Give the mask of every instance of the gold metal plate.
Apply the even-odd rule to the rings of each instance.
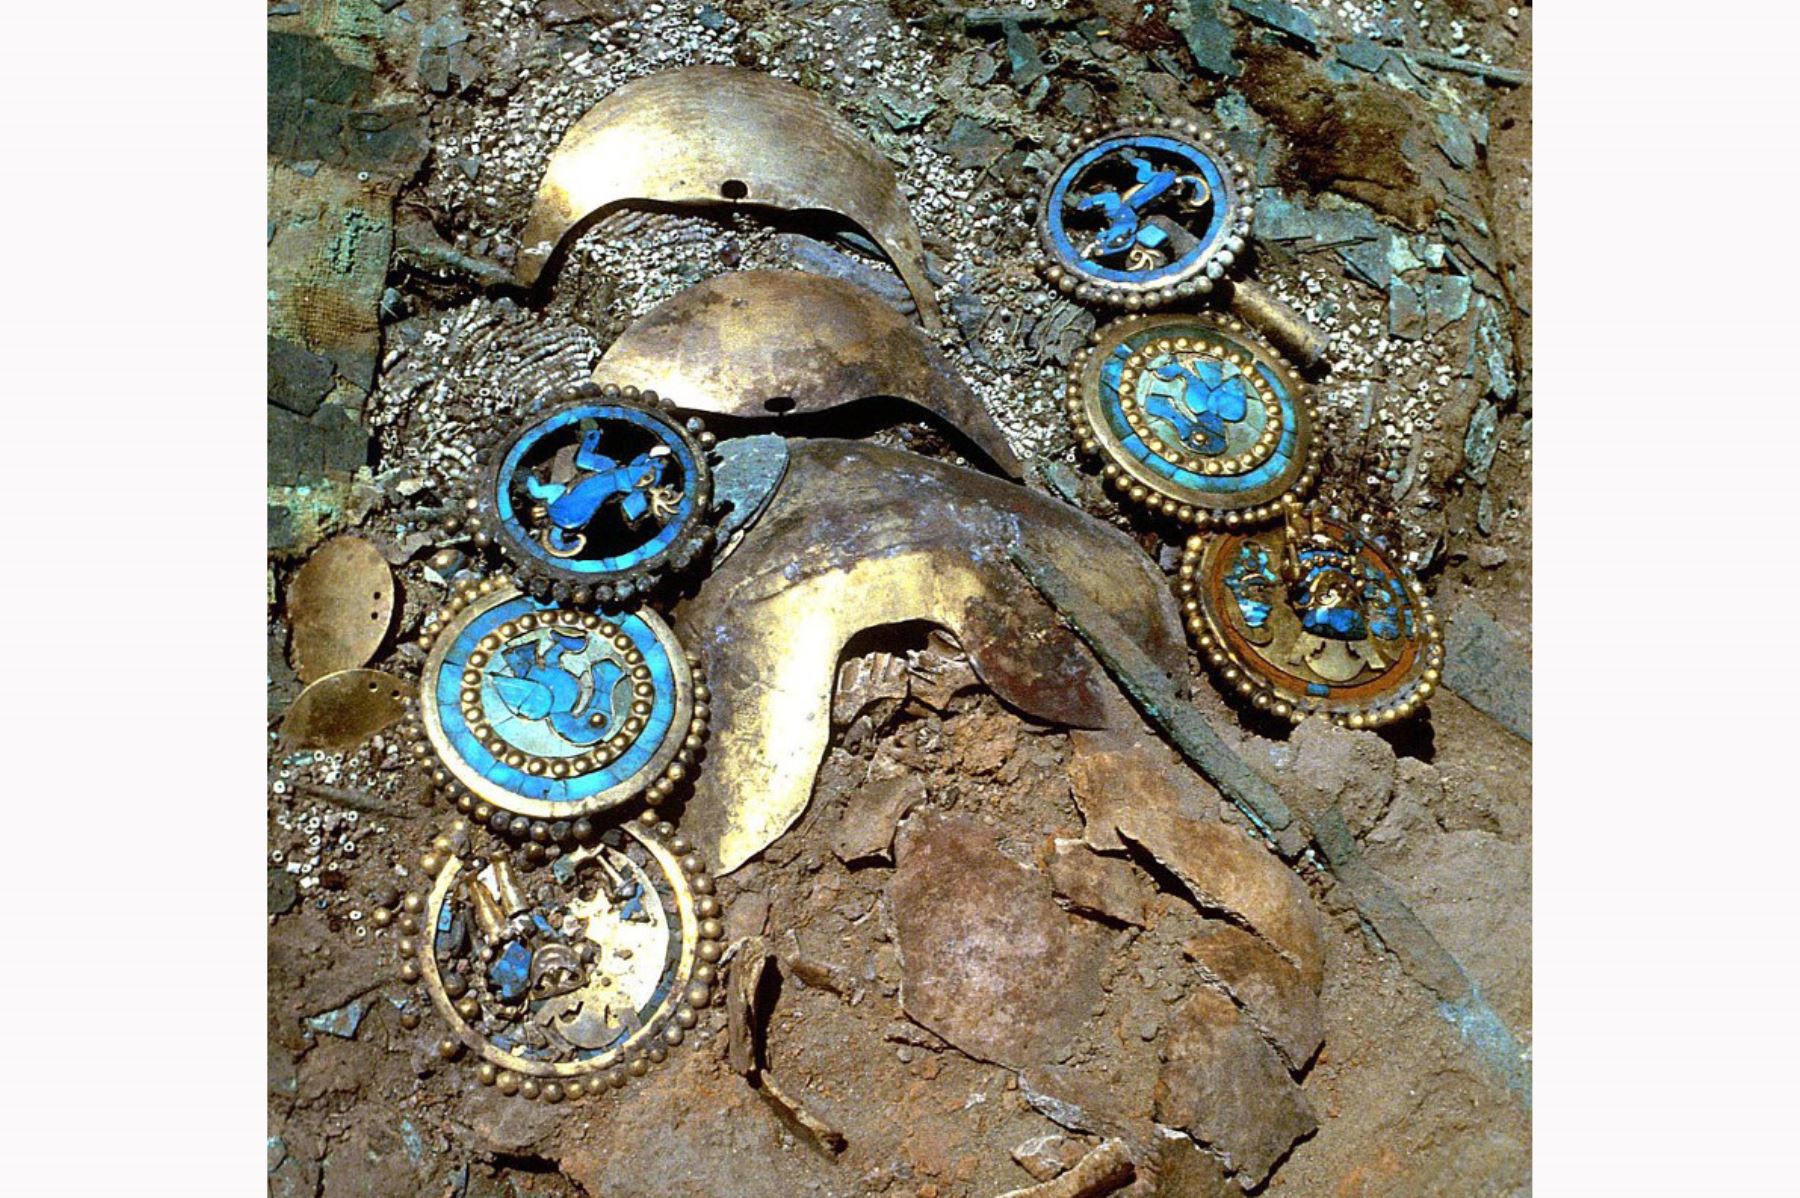
[[[392,571],[375,546],[362,538],[341,535],[321,545],[293,575],[286,592],[286,610],[291,629],[290,659],[300,680],[309,683],[335,672],[364,666],[375,656],[393,621],[396,593]]]
[[[1021,464],[987,410],[915,326],[869,290],[834,278],[796,271],[756,270],[725,274],[684,289],[631,324],[610,347],[595,370],[595,379],[656,391],[681,409],[741,418],[802,416],[866,397],[894,397],[924,408],[975,444],[991,462],[1013,478],[1021,477]]]
[[[1439,682],[1444,656],[1441,634],[1421,583],[1383,545],[1337,519],[1293,513],[1283,524],[1259,531],[1189,538],[1179,571],[1178,593],[1199,652],[1224,684],[1258,708],[1293,721],[1317,713],[1354,728],[1381,726],[1420,710]]]
[[[287,750],[312,748],[339,751],[352,749],[405,716],[411,692],[406,683],[380,670],[352,669],[331,674],[308,685],[287,711],[280,733],[280,745]]]
[[[522,234],[516,274],[521,285],[534,286],[568,233],[600,209],[627,200],[738,205],[835,212],[860,226],[883,248],[917,303],[923,324],[935,332],[942,327],[934,293],[926,277],[921,243],[890,164],[840,113],[811,92],[760,72],[721,66],[696,66],[653,74],[626,84],[586,113],[570,128],[550,160]]]
[[[954,634],[980,677],[1008,704],[1043,722],[1080,727],[1102,726],[1110,687],[1104,672],[1010,563],[1002,545],[1021,539],[1054,561],[1169,672],[1179,671],[1187,655],[1177,611],[1161,574],[1131,539],[1066,504],[984,474],[877,445],[818,439],[794,444],[787,480],[740,547],[677,611],[678,627],[706,656],[715,681],[714,726],[708,761],[683,812],[683,830],[729,873],[769,845],[805,811],[830,734],[833,687],[844,645],[863,629],[923,620]]]

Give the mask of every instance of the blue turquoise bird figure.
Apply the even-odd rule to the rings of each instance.
[[[615,500],[628,523],[636,526],[654,506],[660,513],[672,506],[661,485],[668,460],[666,449],[652,449],[624,465],[599,450],[600,430],[586,432],[575,457],[575,465],[583,472],[567,483],[550,482],[528,475],[525,481],[527,493],[540,504],[544,516],[552,523],[539,534],[546,549],[556,556],[572,556],[583,549],[586,539],[582,531],[606,503]]]
[[[1244,388],[1240,378],[1225,378],[1221,365],[1212,361],[1199,361],[1192,368],[1175,358],[1153,366],[1150,371],[1156,379],[1179,384],[1178,392],[1173,396],[1159,390],[1153,391],[1143,400],[1146,415],[1168,422],[1175,430],[1182,443],[1194,451],[1208,456],[1221,454],[1226,448],[1225,424],[1243,420],[1248,410]]]
[[[586,746],[602,740],[611,731],[613,690],[625,672],[617,662],[607,659],[594,664],[589,671],[590,691],[583,697],[582,679],[561,665],[563,653],[579,651],[587,644],[584,635],[554,632],[549,654],[539,653],[544,641],[511,647],[502,653],[513,675],[497,675],[490,679],[503,704],[518,717],[534,721],[547,721],[558,735],[572,744]]]

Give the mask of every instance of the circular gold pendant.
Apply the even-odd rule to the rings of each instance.
[[[484,536],[506,557],[522,587],[535,596],[573,602],[576,606],[622,604],[654,588],[667,574],[685,572],[712,546],[712,437],[695,417],[684,422],[654,392],[588,382],[564,394],[561,401],[496,438],[484,453],[483,481],[472,501],[472,513]]]
[[[1101,328],[1074,364],[1066,405],[1082,450],[1102,458],[1104,475],[1132,501],[1185,522],[1228,526],[1271,519],[1308,489],[1316,479],[1321,450],[1315,442],[1315,412],[1287,361],[1231,318],[1212,314],[1169,313],[1128,317]]]
[[[513,818],[516,832],[544,840],[531,821],[549,821],[557,842],[567,842],[572,821],[648,793],[653,803],[667,795],[692,762],[705,731],[704,685],[696,683],[694,662],[663,618],[649,608],[604,615],[540,601],[491,579],[458,595],[429,634],[429,650],[421,678],[417,731],[441,764],[438,781],[458,791],[457,806],[483,822]]]
[[[703,864],[671,826],[639,820],[596,832],[584,843],[546,864],[522,865],[497,840],[475,845],[465,823],[437,840],[422,862],[436,873],[428,895],[407,898],[415,939],[404,941],[403,979],[419,984],[450,1033],[438,1046],[445,1060],[474,1055],[480,1081],[512,1094],[554,1102],[621,1087],[662,1060],[683,1041],[711,1000],[722,943],[721,908]]]
[[[1044,192],[1036,226],[1048,278],[1058,289],[1083,301],[1146,308],[1209,292],[1244,253],[1254,216],[1248,171],[1218,136],[1188,121],[1152,121],[1083,129],[1083,142],[1071,149]]]
[[[1328,517],[1291,514],[1285,523],[1268,529],[1190,538],[1181,562],[1178,587],[1186,621],[1200,653],[1223,682],[1257,707],[1293,721],[1319,713],[1354,728],[1379,726],[1415,713],[1437,687],[1443,661],[1442,637],[1420,582],[1379,543]]]

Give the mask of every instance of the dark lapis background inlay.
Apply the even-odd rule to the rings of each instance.
[[[667,554],[701,519],[692,484],[698,472],[693,447],[674,425],[659,414],[622,404],[592,403],[562,409],[529,428],[511,443],[495,477],[493,501],[502,533],[513,548],[545,568],[598,581],[648,565]]]
[[[1117,283],[1150,284],[1184,275],[1226,236],[1225,182],[1220,164],[1198,146],[1167,135],[1139,134],[1108,137],[1079,154],[1053,183],[1044,215],[1050,240],[1064,267],[1080,275]]]

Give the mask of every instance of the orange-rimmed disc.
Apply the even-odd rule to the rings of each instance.
[[[1352,727],[1374,727],[1413,715],[1437,687],[1443,661],[1442,638],[1421,584],[1382,543],[1333,518],[1296,515],[1268,529],[1191,537],[1183,555],[1179,585],[1185,618],[1200,653],[1224,685],[1258,708],[1292,720],[1319,713]]]

